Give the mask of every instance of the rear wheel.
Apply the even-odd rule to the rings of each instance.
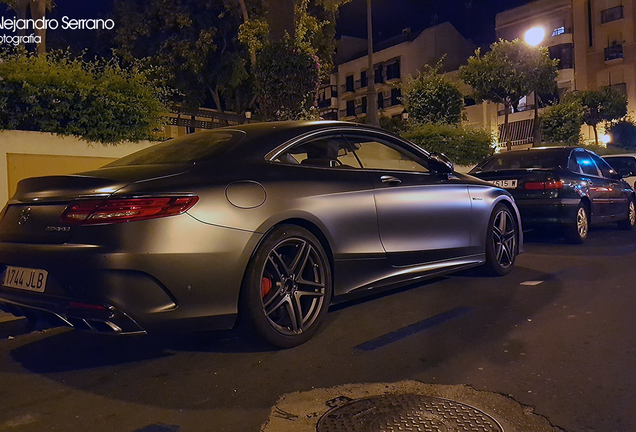
[[[636,202],[632,196],[628,202],[628,215],[627,219],[617,222],[619,228],[625,230],[631,230],[636,224]]]
[[[242,288],[239,314],[243,328],[270,344],[280,348],[287,348],[302,344],[311,338],[318,330],[325,316],[331,300],[332,291],[331,268],[325,251],[314,235],[304,228],[292,225],[282,225],[269,233],[258,248],[248,265]]]
[[[487,231],[486,246],[486,262],[483,269],[488,273],[494,275],[504,275],[510,272],[514,266],[518,249],[517,243],[518,235],[518,225],[509,208],[503,204],[497,204],[494,209],[491,215]]]
[[[587,206],[583,203],[580,203],[577,210],[575,219],[569,225],[565,227],[565,237],[568,242],[575,244],[582,244],[586,239],[589,232],[589,214]]]

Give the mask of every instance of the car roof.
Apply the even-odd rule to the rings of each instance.
[[[246,124],[224,127],[213,130],[218,131],[231,131],[231,130],[243,132],[245,136],[231,152],[235,152],[250,148],[249,154],[257,158],[262,159],[264,155],[283,144],[297,137],[314,132],[347,129],[380,133],[402,139],[391,133],[380,128],[350,122],[336,121],[281,121],[277,122],[267,122]],[[243,157],[249,157],[245,153]]]
[[[608,158],[615,157],[635,157],[636,159],[636,153],[621,153],[619,154],[614,154],[604,155],[602,156],[603,158],[610,157]]]

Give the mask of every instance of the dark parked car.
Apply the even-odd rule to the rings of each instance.
[[[636,222],[636,209],[633,189],[601,158],[594,153],[578,147],[545,147],[497,154],[487,159],[471,170],[470,174],[507,189],[512,193],[520,211],[524,228],[533,227],[559,226],[563,228],[566,238],[573,243],[581,243],[586,239],[590,224],[617,222],[620,228],[631,229]]]
[[[276,346],[288,347],[303,343],[315,334],[331,303],[376,290],[395,287],[453,271],[481,265],[492,273],[502,275],[511,270],[523,241],[517,209],[509,192],[452,170],[452,163],[440,156],[434,156],[387,132],[358,125],[336,122],[287,122],[255,124],[224,128],[177,138],[128,156],[97,170],[74,175],[24,179],[5,208],[0,225],[0,308],[19,316],[106,333],[129,333],[229,329],[238,322],[243,329]]]

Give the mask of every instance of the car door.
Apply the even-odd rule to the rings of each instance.
[[[590,153],[582,149],[575,149],[572,153],[571,157],[573,158],[581,176],[583,190],[586,191],[591,203],[591,217],[593,223],[603,222],[611,213],[611,198],[608,192],[611,185],[601,174]]]
[[[364,169],[368,171],[373,183],[379,233],[382,244],[392,265],[401,266],[421,264],[469,255],[477,251],[470,249],[470,231],[471,203],[467,186],[451,175],[438,173],[429,168],[427,157],[407,144],[388,135],[368,133],[344,133]]]
[[[597,155],[591,152],[588,152],[596,164],[602,176],[608,185],[607,190],[603,192],[607,194],[610,200],[608,211],[608,218],[615,219],[619,216],[624,216],[627,211],[628,200],[631,193],[629,186],[621,179],[619,178],[617,173],[607,162]]]

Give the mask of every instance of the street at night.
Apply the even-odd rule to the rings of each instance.
[[[521,412],[554,430],[609,432],[636,430],[633,366],[635,362],[636,295],[631,269],[636,258],[636,232],[625,232],[610,226],[593,229],[586,244],[574,246],[546,235],[527,234],[525,249],[512,273],[500,278],[482,277],[471,270],[360,301],[332,307],[321,332],[306,344],[289,350],[267,351],[244,342],[231,333],[184,335],[158,341],[137,337],[107,337],[59,328],[30,331],[24,320],[12,320],[4,314],[0,323],[0,431],[180,431],[304,430],[296,422],[314,425],[329,408],[324,402],[343,396],[352,385],[363,396],[382,383],[385,394],[405,383],[438,392],[448,389],[460,399],[462,392],[472,394],[471,405],[505,425],[513,414],[491,403],[494,398],[519,407]],[[318,407],[309,415],[295,413],[276,404],[289,398],[305,398]]]

